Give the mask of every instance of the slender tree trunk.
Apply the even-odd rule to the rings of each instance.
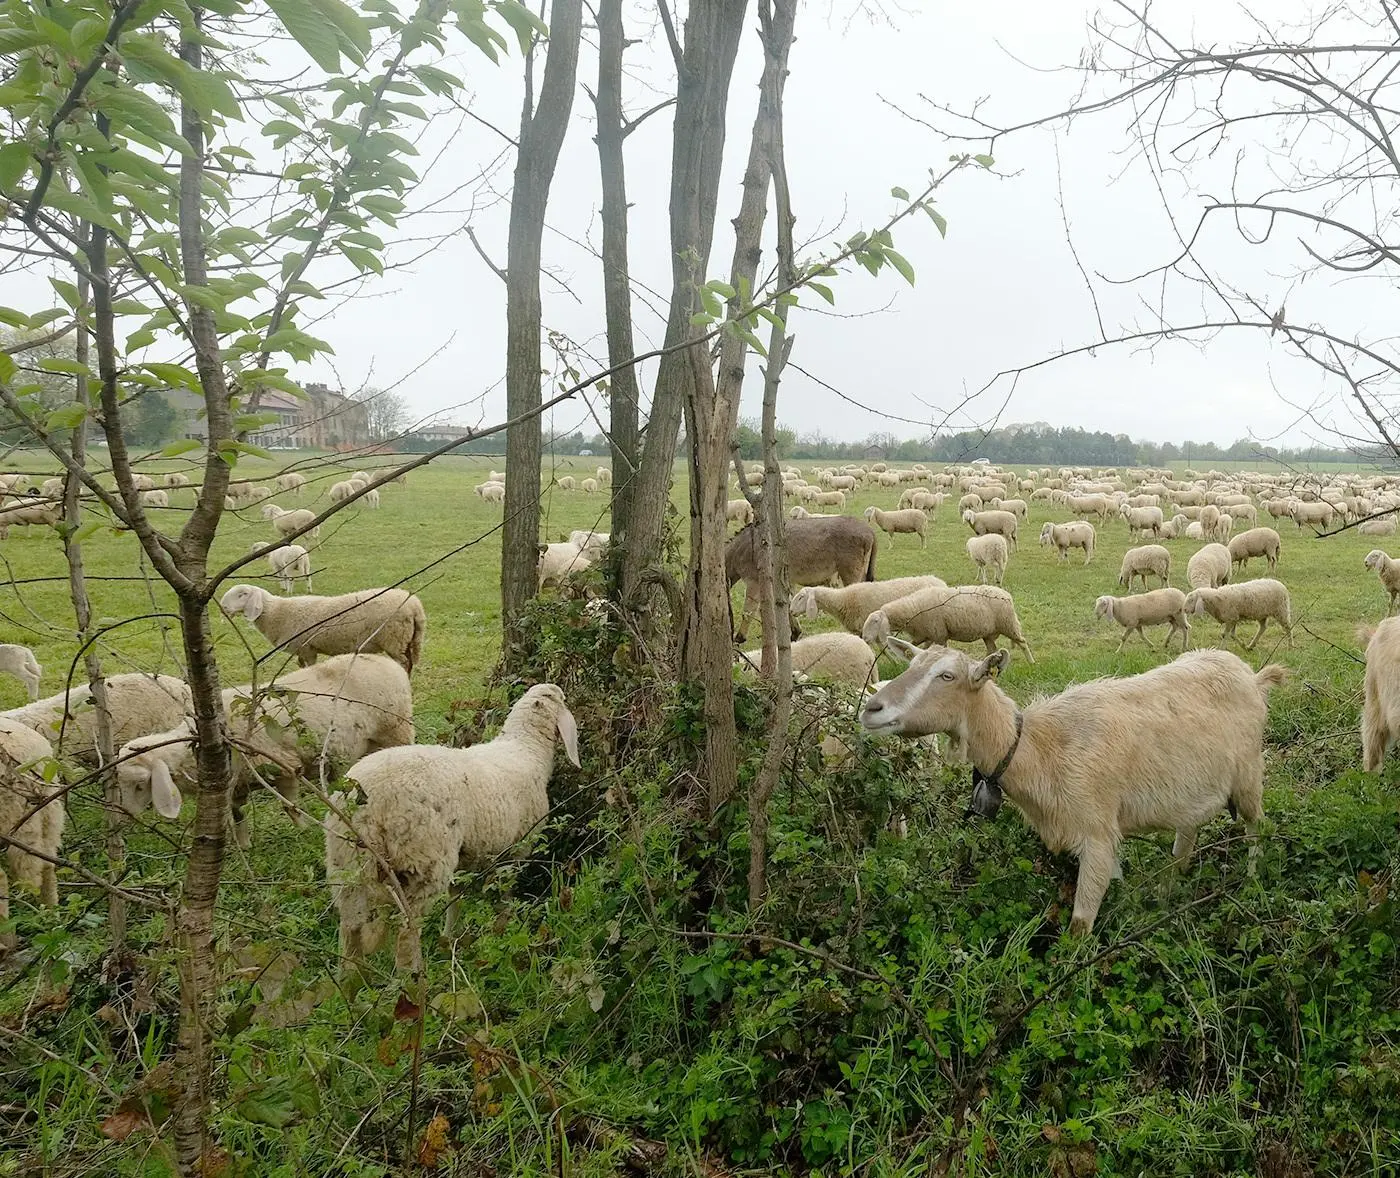
[[[539,279],[544,222],[550,188],[572,108],[581,35],[582,0],[553,0],[546,56],[537,109],[531,110],[532,94],[527,81],[511,203],[506,274],[507,343],[506,376],[508,418],[517,419],[541,405],[541,300]],[[541,445],[541,421],[535,416],[512,425],[507,432],[506,473],[501,578],[504,662],[510,667],[517,654],[519,614],[537,590]]]
[[[625,136],[621,99],[622,62],[625,45],[621,0],[600,0],[598,11],[599,53],[598,89],[595,101],[598,124],[596,139],[599,154],[602,189],[601,207],[603,284],[609,364],[618,366],[635,354],[629,279],[628,219],[623,146]],[[625,549],[638,469],[638,381],[635,365],[619,369],[611,378],[609,430],[613,477],[611,512],[611,534],[615,562]]]
[[[93,633],[91,607],[85,581],[82,543],[73,537],[81,525],[80,482],[76,473],[67,473],[64,486],[64,549],[69,571],[70,598],[73,605],[77,638],[84,651],[84,665],[94,707],[94,737],[102,772],[108,877],[115,885],[125,873],[124,825],[116,776],[112,766],[115,756],[110,716],[100,661],[95,647],[90,641]],[[109,950],[106,971],[108,982],[124,971],[128,902],[114,889],[108,896]],[[75,400],[87,408],[90,391],[86,370],[90,361],[91,343],[85,324],[79,323],[75,339],[75,358],[84,371],[76,377]],[[86,467],[86,417],[72,431],[71,452],[76,465]],[[81,271],[76,278],[80,307],[87,307],[91,292],[87,278]]]
[[[665,344],[669,347],[700,336],[690,320],[699,306],[697,290],[703,284],[711,249],[725,139],[728,93],[748,0],[695,0],[685,21],[685,47],[678,63],[678,88],[673,130],[670,214],[673,281]],[[635,605],[647,571],[660,564],[665,515],[670,493],[679,424],[692,393],[694,362],[686,350],[663,355],[659,365],[631,514],[623,570],[623,600]]]
[[[782,372],[791,352],[793,338],[785,333],[789,306],[780,303],[775,309],[776,322],[771,324],[768,360],[765,375],[761,426],[764,466],[759,549],[764,587],[764,632],[762,672],[774,676],[776,695],[763,761],[749,797],[750,861],[748,876],[748,905],[751,912],[761,907],[767,894],[766,859],[770,800],[776,789],[787,748],[792,706],[791,617],[781,469],[777,452],[777,400]],[[764,94],[772,87],[772,101],[760,100],[770,115],[765,127],[775,200],[779,286],[789,286],[796,280],[790,196],[785,167],[782,106],[789,48],[792,44],[796,0],[772,0],[760,0],[759,12],[765,50]]]

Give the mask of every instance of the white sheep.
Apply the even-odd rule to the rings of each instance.
[[[1368,772],[1380,772],[1385,757],[1400,731],[1400,618],[1388,618],[1373,628],[1361,628],[1357,633],[1363,644],[1366,666],[1364,681],[1364,701],[1361,718],[1361,732],[1363,755],[1363,768]]]
[[[175,727],[192,708],[189,687],[180,677],[132,672],[105,677],[105,685],[114,748],[133,738]],[[32,729],[49,741],[59,754],[92,764],[96,761],[96,724],[90,685],[85,682],[55,695],[0,713],[0,719],[11,720]]]
[[[819,506],[833,506],[844,509],[846,498],[845,492],[840,490],[832,490],[817,493],[810,501]]]
[[[56,526],[61,518],[61,504],[51,501],[37,500],[24,500],[17,504],[0,509],[0,540],[8,539],[9,529],[14,526],[44,525],[51,527]]]
[[[1232,563],[1232,572],[1234,564],[1245,568],[1250,558],[1264,556],[1271,572],[1276,566],[1281,552],[1281,538],[1274,529],[1267,527],[1256,527],[1248,530],[1230,538],[1227,546]]]
[[[1208,613],[1223,625],[1221,642],[1235,638],[1235,628],[1239,621],[1259,621],[1259,628],[1252,641],[1243,645],[1246,650],[1254,650],[1270,619],[1276,620],[1283,628],[1292,647],[1292,624],[1290,598],[1286,586],[1274,579],[1262,578],[1213,588],[1205,587],[1194,588],[1187,596],[1185,607],[1187,615]]]
[[[1374,549],[1364,559],[1364,566],[1375,571],[1389,595],[1387,614],[1394,612],[1397,601],[1400,597],[1400,561],[1396,561],[1382,550]]]
[[[1187,583],[1194,588],[1208,587],[1213,588],[1228,584],[1232,569],[1232,561],[1229,549],[1220,543],[1211,543],[1204,546],[1190,557],[1187,567]]]
[[[1124,502],[1119,512],[1125,520],[1130,534],[1141,534],[1150,531],[1154,537],[1159,537],[1165,520],[1162,510],[1158,507],[1152,506],[1133,507]]]
[[[813,635],[793,641],[789,647],[793,675],[821,678],[863,689],[871,680],[878,658],[858,635],[841,631]],[[757,673],[761,663],[762,647],[737,653],[740,675],[748,677]]]
[[[230,588],[220,601],[221,610],[230,618],[241,612],[275,647],[296,655],[303,666],[314,663],[318,655],[380,652],[389,656],[411,673],[421,656],[427,618],[420,600],[403,588],[372,588],[335,596],[310,596],[279,598],[261,587],[243,584]]]
[[[576,488],[576,479],[572,476],[563,476],[557,479],[557,485],[561,490],[572,491]]]
[[[607,467],[599,466],[594,473],[600,487],[609,489],[612,485],[612,471]]]
[[[988,569],[992,572],[994,582],[998,585],[1002,584],[1009,561],[1009,549],[1005,537],[997,533],[990,533],[983,535],[969,537],[965,543],[967,554],[978,567],[979,583],[986,584]]]
[[[576,725],[560,688],[550,683],[530,688],[512,708],[496,739],[461,749],[430,745],[411,745],[377,752],[356,763],[346,774],[360,803],[354,807],[351,794],[334,794],[324,823],[327,878],[339,917],[341,959],[348,967],[378,947],[385,929],[379,915],[397,892],[405,908],[396,946],[396,965],[412,972],[421,967],[421,922],[432,902],[446,892],[458,865],[481,871],[536,827],[549,811],[547,788],[552,775],[556,732],[572,764],[579,765]]]
[[[1184,614],[1185,595],[1180,589],[1163,587],[1145,593],[1116,598],[1107,594],[1096,599],[1093,616],[1116,622],[1125,628],[1117,650],[1121,652],[1130,636],[1136,632],[1150,649],[1152,645],[1142,628],[1147,625],[1170,624],[1170,629],[1163,648],[1168,648],[1174,635],[1181,633],[1183,651],[1189,647],[1190,626]]]
[[[745,498],[727,500],[726,508],[726,522],[739,522],[742,527],[754,523],[754,512],[752,504]]]
[[[1043,525],[1040,535],[1041,546],[1054,546],[1058,551],[1058,559],[1062,562],[1067,561],[1069,548],[1082,548],[1085,554],[1084,565],[1088,564],[1094,554],[1096,535],[1093,525],[1085,521],[1078,521],[1062,524],[1047,522]]]
[[[553,585],[561,585],[565,579],[574,573],[581,572],[591,567],[594,561],[593,553],[576,544],[563,542],[541,545],[537,569],[538,591]]]
[[[364,493],[357,502],[362,509],[377,510],[381,507],[381,500],[379,488],[372,488],[364,492]]]
[[[65,490],[65,480],[60,477],[51,477],[43,481],[40,488],[40,495],[47,499],[59,499],[63,497]]]
[[[279,535],[284,537],[292,535],[312,522],[316,517],[316,513],[307,508],[287,510],[270,504],[264,508],[264,517],[270,519]],[[318,524],[303,534],[313,539],[320,535],[320,525]]]
[[[1016,551],[1018,520],[1014,513],[1007,511],[990,510],[980,511],[964,510],[961,517],[976,535],[1000,534],[1005,537],[1012,551]]]
[[[53,759],[53,750],[43,736],[21,723],[0,717],[0,843],[7,835],[43,854],[58,855],[66,814],[60,794],[35,768],[36,763]],[[0,861],[0,926],[8,921],[11,881],[34,888],[43,904],[53,907],[58,901],[56,866],[10,843]],[[0,931],[0,956],[15,948],[17,939],[13,932]]]
[[[1092,926],[1111,880],[1120,876],[1119,846],[1125,836],[1159,830],[1175,830],[1174,855],[1183,867],[1193,852],[1199,827],[1226,806],[1241,816],[1252,840],[1262,815],[1263,742],[1268,692],[1287,677],[1286,669],[1274,664],[1254,673],[1238,656],[1222,651],[1191,652],[1139,676],[1094,680],[1019,709],[992,679],[1010,660],[1005,650],[980,660],[937,646],[914,655],[907,670],[863,704],[861,724],[874,734],[918,737],[943,731],[964,742],[969,759],[983,777],[973,794],[974,810],[994,817],[1004,795],[1012,801],[1051,851],[1070,851],[1079,857],[1079,871],[1070,932],[1084,935]],[[1172,716],[1170,739],[1162,738],[1162,715]]]
[[[234,838],[241,848],[249,845],[244,809],[250,792],[258,784],[276,791],[290,809],[295,804],[302,776],[326,779],[375,750],[413,743],[412,696],[407,672],[390,657],[374,654],[346,654],[286,674],[267,684],[226,688],[222,694],[223,717],[234,751],[231,785],[231,809]],[[122,808],[136,816],[149,807],[165,818],[178,818],[183,800],[176,780],[196,780],[194,718],[187,717],[167,731],[147,735],[122,745],[117,768]],[[293,811],[299,826],[305,821]]]
[[[1149,574],[1161,579],[1163,587],[1170,582],[1171,551],[1161,545],[1153,544],[1131,548],[1124,554],[1117,583],[1131,590],[1133,580],[1140,577],[1145,591]]]
[[[480,487],[480,494],[485,502],[496,504],[504,504],[506,491],[503,484],[491,482]]]
[[[292,544],[278,547],[268,543],[259,542],[252,545],[249,551],[265,554],[265,558],[282,591],[289,594],[293,591],[295,578],[305,578],[307,594],[312,592],[312,570],[310,556],[307,550],[299,545]]]
[[[610,533],[587,530],[576,530],[571,532],[567,541],[587,553],[594,560],[598,559],[603,553],[610,541]]]
[[[332,484],[329,491],[329,497],[333,503],[338,503],[350,498],[360,489],[362,485],[353,480],[344,480]]]
[[[995,586],[979,585],[923,589],[893,602],[868,616],[861,637],[875,649],[885,645],[895,631],[907,633],[918,643],[944,644],[949,641],[972,642],[983,641],[988,652],[996,650],[995,638],[1004,636],[1023,649],[1032,664],[1035,660],[1024,635],[1010,594]]]
[[[304,476],[296,472],[287,472],[277,476],[274,480],[274,485],[278,492],[283,492],[298,496],[302,494],[306,481]]]
[[[489,480],[473,486],[473,491],[479,497],[485,498],[487,491],[493,488],[500,488],[501,492],[504,493],[504,484],[495,480]]]
[[[1358,534],[1365,535],[1387,536],[1394,535],[1397,530],[1396,514],[1392,513],[1381,517],[1368,519],[1360,523],[1357,527]]]
[[[599,486],[596,479],[591,477],[581,480],[580,488],[584,494],[592,494],[597,493]]]
[[[820,611],[830,615],[852,634],[860,634],[868,615],[892,601],[927,587],[946,587],[944,580],[932,575],[900,577],[883,581],[859,582],[841,587],[811,586],[800,588],[791,599],[791,611],[794,616],[805,614],[809,620],[816,620]]]
[[[914,534],[918,535],[922,547],[926,547],[926,531],[928,519],[924,511],[917,508],[908,508],[901,510],[885,511],[873,505],[866,508],[863,518],[886,532],[890,539],[892,548],[895,533]]]
[[[25,684],[30,701],[38,701],[42,669],[31,649],[19,644],[0,644],[0,672],[12,675]]]
[[[164,475],[162,481],[164,486],[168,489],[178,489],[190,487],[192,484],[191,479],[183,473],[179,472],[172,472]]]

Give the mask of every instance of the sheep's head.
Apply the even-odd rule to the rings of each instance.
[[[1097,597],[1094,608],[1094,618],[1113,620],[1115,598],[1109,594]]]
[[[1054,526],[1052,522],[1047,521],[1043,526],[1041,530],[1039,539],[1042,546],[1050,545],[1053,541],[1053,532]]]
[[[966,509],[962,514],[962,520],[970,526],[974,526],[975,517],[974,512],[970,509]]]
[[[193,734],[191,724],[187,723],[172,731],[135,739],[121,748],[116,768],[121,808],[134,817],[153,807],[160,816],[171,819],[178,818],[181,809],[182,796],[174,780],[175,771],[185,775],[193,756]]]
[[[980,661],[944,646],[930,646],[927,650],[919,651],[905,671],[867,699],[862,707],[860,719],[864,729],[876,734],[918,737],[935,733],[946,733],[965,739],[967,723],[967,706],[972,696],[983,689],[1010,660],[1009,650],[999,650]]]
[[[1364,559],[1364,566],[1369,569],[1374,570],[1379,570],[1383,565],[1386,555],[1382,550],[1377,549],[1371,551]]]
[[[876,510],[876,506],[872,505],[865,509],[863,516],[867,521],[873,520]]]
[[[1202,589],[1196,588],[1186,595],[1183,605],[1183,613],[1187,615],[1200,615],[1205,613],[1204,593]]]
[[[225,615],[233,619],[240,611],[248,621],[255,622],[263,612],[268,595],[266,591],[256,586],[241,584],[229,588],[220,601],[220,608]]]
[[[862,639],[869,645],[876,647],[888,644],[890,640],[891,630],[888,618],[884,610],[876,610],[866,617],[862,630]]]
[[[805,612],[809,620],[815,620],[818,616],[818,607],[814,592],[810,587],[802,587],[793,597],[791,603],[791,612],[795,615]]]
[[[564,691],[552,682],[532,686],[511,709],[510,720],[514,720],[518,717],[533,728],[543,725],[547,719],[552,724],[564,746],[569,761],[578,768],[580,764],[577,725],[565,702]]]

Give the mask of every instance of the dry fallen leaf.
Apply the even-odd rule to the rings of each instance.
[[[426,1168],[435,1168],[443,1154],[449,1151],[451,1147],[448,1138],[450,1124],[446,1117],[440,1114],[433,1117],[424,1130],[419,1142],[417,1153],[417,1162]]]
[[[142,1103],[137,1099],[129,1097],[123,1101],[115,1112],[104,1119],[99,1130],[105,1137],[118,1142],[124,1141],[136,1130],[152,1128],[150,1119]]]
[[[420,1007],[405,993],[400,993],[394,1009],[394,1018],[398,1021],[413,1021],[418,1019],[422,1013]]]

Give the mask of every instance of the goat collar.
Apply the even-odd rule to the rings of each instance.
[[[1018,708],[1015,713],[1015,733],[1012,745],[1004,756],[990,774],[985,775],[984,779],[999,786],[1001,777],[1009,766],[1019,746],[1023,729],[1023,713]]]
[[[1023,713],[1018,709],[1015,714],[1015,736],[1009,750],[989,775],[983,775],[974,765],[972,771],[973,792],[971,802],[963,817],[968,818],[978,815],[987,819],[995,818],[1004,798],[1000,779],[1009,766],[1019,746],[1023,728]]]

